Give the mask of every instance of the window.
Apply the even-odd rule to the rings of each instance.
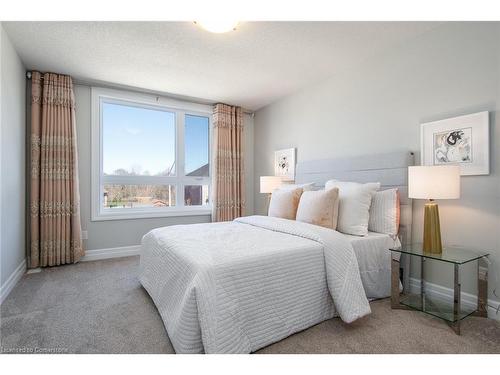
[[[92,220],[100,220],[210,214],[210,122],[211,110],[209,106],[177,101],[168,101],[164,98],[105,89],[92,88]]]

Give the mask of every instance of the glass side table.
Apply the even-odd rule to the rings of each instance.
[[[396,309],[412,309],[424,312],[445,320],[456,333],[460,336],[460,321],[471,314],[487,318],[488,269],[487,257],[489,253],[461,248],[444,247],[441,255],[422,251],[422,244],[413,244],[404,246],[399,249],[389,249],[392,253],[391,272],[391,308]],[[453,301],[449,302],[426,293],[426,285],[425,262],[428,258],[441,262],[445,262],[453,265],[454,272],[453,277]],[[418,291],[400,295],[399,285],[400,277],[400,264],[398,254],[408,254],[413,258],[420,258],[420,287]],[[464,307],[461,304],[460,266],[477,260],[477,308]]]

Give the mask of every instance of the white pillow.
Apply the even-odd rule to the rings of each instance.
[[[377,192],[373,197],[370,212],[368,229],[371,231],[381,233],[388,234],[394,238],[397,236],[399,228],[400,216],[400,202],[398,189],[394,188]]]
[[[283,190],[277,189],[273,192],[271,196],[271,200],[269,206],[268,216],[282,218],[291,220],[295,220],[298,206],[303,190],[300,188],[292,190]]]
[[[348,234],[363,236],[368,233],[369,211],[373,195],[380,189],[380,183],[370,183],[362,184],[354,182],[346,182],[334,180],[328,180],[325,185],[326,190],[336,187],[339,188],[339,214],[337,226],[338,231]]]
[[[336,230],[338,217],[339,191],[336,187],[328,190],[312,191],[305,191],[301,196],[297,211],[296,220]]]
[[[304,191],[310,191],[314,190],[314,183],[294,184],[289,184],[285,183],[285,184],[280,185],[278,189],[285,190],[293,190],[295,189],[300,188]]]

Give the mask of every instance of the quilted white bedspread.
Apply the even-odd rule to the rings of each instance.
[[[350,243],[338,232],[305,223],[263,216],[249,216],[230,222],[172,226],[153,230],[143,237],[141,254],[139,279],[152,298],[160,313],[176,353],[249,353],[338,314],[346,322],[351,322],[371,312],[361,281],[356,257]]]

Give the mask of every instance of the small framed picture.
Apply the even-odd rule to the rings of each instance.
[[[274,159],[275,167],[275,175],[282,177],[283,181],[293,181],[295,178],[295,148],[286,149],[275,151],[275,161]]]
[[[485,175],[489,174],[489,112],[486,111],[432,122],[421,124],[421,165],[438,165],[457,164],[461,166],[461,175]]]

